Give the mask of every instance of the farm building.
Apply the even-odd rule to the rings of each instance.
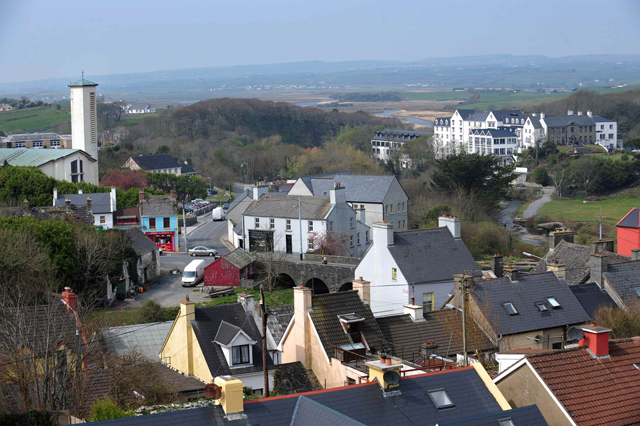
[[[217,260],[205,267],[205,271],[204,286],[231,286],[236,287],[240,286],[240,280],[250,278],[251,274],[251,266],[253,259],[251,255],[242,249],[237,249],[233,251],[217,259]]]

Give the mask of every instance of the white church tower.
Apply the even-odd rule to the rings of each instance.
[[[98,161],[97,128],[97,123],[96,88],[98,84],[84,79],[84,71],[80,80],[69,84],[71,91],[70,95],[71,105],[72,148],[81,150],[85,152],[94,159]]]

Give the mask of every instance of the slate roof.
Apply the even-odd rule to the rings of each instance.
[[[72,205],[86,205],[87,199],[89,196],[92,201],[92,211],[94,214],[109,213],[114,213],[111,209],[111,195],[109,191],[105,193],[97,193],[75,194],[68,194],[58,195],[58,198],[54,200],[56,207],[65,207],[65,198],[69,198]]]
[[[267,307],[267,327],[273,338],[276,346],[279,345],[290,322],[294,314],[294,307],[290,305],[287,306]]]
[[[181,174],[195,174],[196,172],[194,168],[190,165],[189,164],[185,164],[181,166]]]
[[[235,207],[243,200],[248,197],[252,199],[252,193],[249,189],[239,194],[236,194],[236,198],[234,200],[230,205],[228,209],[227,214],[229,214],[233,209]]]
[[[531,116],[527,118],[531,121],[531,122],[534,128],[537,129],[541,129],[542,127],[541,123],[540,122],[540,117],[538,116]]]
[[[388,316],[375,318],[385,339],[385,348],[392,348],[394,355],[414,362],[418,358],[410,359],[413,350],[419,357],[422,344],[429,341],[436,341],[438,355],[447,358],[463,353],[463,345],[461,331],[462,315],[457,309],[446,309],[427,313],[424,321],[414,322],[408,314]],[[483,332],[473,324],[466,324],[474,329],[468,332],[468,352],[472,354],[477,348],[483,351],[495,349],[495,347]]]
[[[364,318],[362,333],[369,346],[370,352],[374,353],[383,348],[383,337],[379,327],[368,305],[362,302],[357,291],[352,290],[335,293],[316,295],[312,296],[312,309],[310,315],[326,353],[329,358],[335,356],[335,346],[351,344],[350,340],[339,320],[338,315],[353,314]]]
[[[547,127],[564,127],[572,125],[579,126],[594,126],[595,122],[589,117],[585,115],[555,115],[553,116],[545,116],[544,121]]]
[[[640,287],[640,261],[633,261],[631,262],[609,265],[607,271],[602,274],[606,280],[627,307],[631,304],[640,302],[640,298],[638,293],[635,289]]]
[[[373,140],[390,141],[405,142],[423,135],[427,135],[432,134],[432,132],[405,130],[386,129],[384,130],[375,132],[375,136],[371,139]]]
[[[96,86],[99,84],[90,81],[83,78],[81,78],[81,79],[74,82],[70,82],[69,86],[67,87],[75,87],[92,86]]]
[[[472,109],[457,109],[458,112],[463,119],[463,120],[467,120],[471,115],[475,114],[475,111]]]
[[[141,256],[148,253],[153,252],[159,250],[155,243],[148,238],[140,229],[136,228],[128,228],[126,231],[132,241],[132,245],[134,250],[138,256]]]
[[[137,352],[148,360],[160,363],[159,354],[173,324],[173,320],[164,322],[141,324],[113,327],[107,328],[103,333],[103,344],[107,351],[112,353],[120,357],[128,354],[133,351]]]
[[[244,215],[249,216],[278,218],[283,218],[298,219],[299,215],[297,197],[291,197],[285,194],[265,194],[257,200],[254,200],[245,211]],[[329,212],[332,206],[329,197],[305,196],[301,196],[301,216],[303,220],[323,220]]]
[[[178,208],[176,200],[172,199],[170,195],[150,195],[146,194],[144,200],[140,200],[139,204],[140,216],[177,216],[178,212]]]
[[[224,255],[223,258],[224,258],[235,266],[239,269],[242,269],[250,265],[253,261],[253,257],[249,253],[242,249],[237,249]]]
[[[290,425],[291,426],[345,426],[349,425],[362,426],[366,425],[313,400],[305,396],[301,395],[297,399]]]
[[[621,227],[636,228],[640,228],[640,209],[636,208],[631,209],[628,213],[615,225]]]
[[[437,426],[499,426],[501,421],[511,420],[515,426],[543,426],[548,425],[542,414],[536,405],[526,406],[527,407],[516,408],[505,412],[493,413],[456,421],[440,423]]]
[[[615,120],[608,119],[604,117],[596,115],[593,115],[592,118],[594,122],[615,122]]]
[[[144,155],[132,157],[131,158],[141,169],[149,171],[154,170],[174,168],[179,168],[182,166],[170,155],[163,154],[165,155]]]
[[[473,367],[468,367],[437,373],[412,376],[401,379],[399,395],[384,397],[378,383],[374,382],[328,390],[312,392],[276,398],[259,399],[245,402],[244,409],[245,419],[227,421],[221,408],[217,406],[112,420],[107,423],[119,426],[176,426],[251,425],[272,426],[291,425],[293,419],[299,424],[327,425],[326,420],[331,418],[330,426],[355,424],[350,421],[373,426],[386,426],[433,425],[460,419],[471,418],[493,413],[509,415],[515,410],[503,411]],[[444,388],[456,408],[438,410],[425,392]],[[295,411],[301,398],[307,398],[315,403],[303,402],[303,408],[299,416]],[[317,417],[318,423],[313,422]]]
[[[612,340],[609,343],[609,358],[595,359],[585,347],[563,350],[549,354],[533,355],[528,358],[529,362],[578,425],[613,425],[636,424],[640,416],[640,405],[637,400],[640,393],[640,370],[633,365],[640,362],[640,338]]]
[[[454,239],[447,227],[419,230],[394,233],[394,244],[388,247],[389,251],[409,284],[442,281],[453,281],[453,275],[462,273],[466,270],[467,275],[480,276],[481,272],[475,261],[462,241]]]
[[[565,283],[570,286],[579,285],[588,281],[590,277],[590,270],[589,263],[591,247],[568,242],[563,240],[555,247],[554,251],[546,254],[546,263],[551,264],[557,262],[565,265]],[[628,262],[630,258],[607,251],[602,252],[607,255],[609,264]],[[540,260],[531,272],[537,274],[546,272],[546,264],[544,260]]]
[[[575,286],[569,287],[592,320],[595,318],[595,313],[599,308],[607,306],[616,308],[617,306],[606,291],[601,289],[596,283],[591,283]]]
[[[221,321],[217,332],[214,338],[214,342],[224,345],[227,345],[232,342],[236,335],[241,331],[240,327],[230,324],[223,320]]]
[[[544,273],[519,277],[517,281],[511,281],[507,278],[502,278],[487,280],[477,280],[475,287],[468,289],[474,297],[477,305],[483,307],[487,320],[491,323],[496,334],[509,335],[575,324],[583,323],[589,320],[589,316],[567,285],[556,277],[553,272]],[[509,315],[503,304],[512,303],[518,313],[517,315]],[[553,296],[562,307],[552,308],[547,298]],[[542,313],[535,304],[542,301],[548,309]]]
[[[493,115],[500,121],[503,121],[507,118],[517,118],[521,119],[524,118],[524,111],[520,110],[492,110]]]
[[[176,391],[182,393],[188,393],[200,391],[204,391],[205,385],[207,384],[193,377],[187,376],[170,368],[162,363],[155,363],[153,367],[159,379]]]
[[[55,161],[79,152],[85,155],[88,161],[97,161],[86,153],[78,149],[38,149],[16,148],[0,148],[0,164],[4,164],[5,160],[10,165],[14,166],[33,167],[38,167],[50,162]]]
[[[469,116],[467,120],[470,121],[484,121],[488,118],[489,114],[490,113],[485,113],[479,112],[477,113],[472,114],[474,115]]]
[[[318,178],[312,178],[311,181],[312,192],[314,196],[329,196],[329,191],[334,188],[334,183],[339,183],[346,189],[346,201],[352,203],[383,203],[386,196],[393,182],[397,180],[394,176],[360,175],[350,175],[336,175],[332,179]]]
[[[195,319],[191,321],[195,334],[209,369],[214,376],[235,374],[240,375],[246,373],[262,371],[262,351],[261,344],[252,344],[254,366],[230,369],[220,346],[213,341],[220,327],[222,321],[240,328],[254,341],[261,342],[261,335],[252,317],[248,315],[239,303],[213,306],[201,307],[195,307]],[[272,360],[268,357],[269,366]]]
[[[141,109],[146,109],[147,107],[151,107],[151,105],[149,103],[145,102],[133,102],[130,104],[130,109],[136,109],[134,110]]]

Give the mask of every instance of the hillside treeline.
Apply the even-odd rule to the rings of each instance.
[[[573,110],[576,115],[578,111],[582,111],[585,115],[588,110],[592,111],[594,115],[599,115],[618,122],[618,129],[619,137],[630,140],[640,138],[640,89],[623,91],[619,93],[599,94],[595,92],[587,90],[581,90],[566,98],[543,104],[538,109],[546,114],[553,115],[557,115],[566,114],[568,110]]]

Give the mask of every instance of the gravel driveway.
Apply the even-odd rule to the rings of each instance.
[[[543,196],[539,199],[536,200],[530,204],[528,208],[524,211],[523,216],[526,219],[537,215],[540,209],[547,203],[551,201],[551,197],[554,191],[554,188],[543,188],[542,190]]]

